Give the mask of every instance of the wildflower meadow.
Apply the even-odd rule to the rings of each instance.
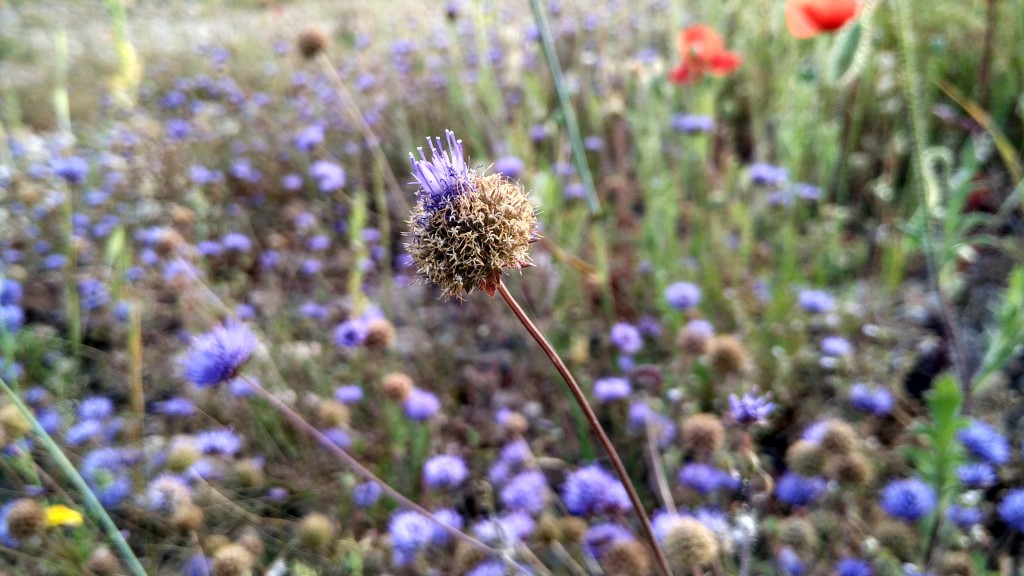
[[[1024,0],[448,0],[443,2],[311,0],[0,0],[0,576],[374,576],[1023,576],[1024,555]]]

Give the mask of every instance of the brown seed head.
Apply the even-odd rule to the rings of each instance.
[[[299,524],[297,533],[300,546],[308,550],[315,551],[321,551],[327,548],[334,536],[334,525],[326,515],[318,513],[310,513],[303,518]]]
[[[941,566],[940,573],[947,576],[974,576],[975,572],[969,555],[963,552],[950,552],[943,555],[940,564]]]
[[[919,548],[920,538],[914,528],[907,524],[891,520],[883,520],[874,526],[872,534],[880,544],[886,548],[901,561],[908,562],[918,558],[920,553]],[[942,574],[951,574],[943,570]]]
[[[786,453],[786,462],[788,467],[793,471],[804,476],[815,476],[821,473],[825,466],[825,456],[821,446],[810,441],[801,439],[792,444],[788,449]]]
[[[301,31],[296,38],[296,46],[300,55],[306,59],[314,59],[318,54],[326,49],[330,42],[330,38],[326,31],[319,27],[315,26],[309,26]]]
[[[244,576],[250,573],[253,566],[254,560],[252,554],[245,548],[239,544],[231,543],[220,548],[214,555],[211,576]]]
[[[797,552],[811,552],[815,550],[818,544],[818,536],[813,524],[803,518],[791,517],[783,520],[778,527],[778,537],[780,542],[795,549]]]
[[[45,523],[45,513],[39,503],[32,499],[24,498],[14,502],[8,512],[6,520],[10,535],[19,540],[26,539],[41,533]]]
[[[838,455],[846,455],[851,453],[855,449],[857,442],[857,434],[850,424],[840,419],[830,419],[828,423],[820,443],[822,448],[827,456]]]
[[[188,504],[177,508],[173,512],[170,519],[171,524],[174,528],[183,533],[189,533],[199,530],[203,524],[204,516],[203,510],[199,507],[193,504]]]
[[[833,459],[828,463],[827,470],[828,476],[843,485],[850,486],[865,486],[874,478],[874,471],[871,461],[861,453],[853,452]]]
[[[714,535],[704,524],[693,518],[682,517],[675,520],[666,535],[663,544],[665,556],[673,570],[681,574],[686,573],[711,561],[718,553],[718,544]]]
[[[680,434],[684,448],[706,453],[718,450],[724,442],[725,430],[720,418],[713,414],[703,413],[690,416],[683,421],[680,427]]]
[[[446,200],[435,205],[428,205],[429,194],[422,195],[409,220],[410,228],[407,250],[417,266],[419,276],[429,283],[439,286],[444,297],[463,299],[474,290],[480,289],[493,296],[501,277],[502,271],[507,268],[522,268],[530,266],[529,246],[535,239],[537,221],[534,208],[523,186],[498,174],[483,177],[470,170],[469,180]]]
[[[326,399],[319,402],[317,406],[317,418],[328,428],[342,428],[347,427],[350,421],[350,410],[345,404],[333,399]]]
[[[589,527],[584,519],[577,517],[569,516],[560,519],[560,530],[563,543],[576,543],[581,542]]]
[[[385,349],[390,347],[394,344],[396,333],[394,326],[390,321],[384,318],[377,318],[369,322],[367,329],[367,334],[363,344],[370,349]]]
[[[98,576],[113,576],[121,571],[121,567],[117,555],[106,546],[102,545],[94,549],[90,556],[87,566],[89,570]]]
[[[402,402],[408,397],[414,387],[414,383],[411,377],[406,374],[398,372],[387,373],[382,379],[381,386],[384,395],[388,398],[395,401]]]
[[[691,356],[699,356],[708,353],[709,347],[713,336],[703,330],[697,329],[689,325],[685,325],[679,329],[677,336],[677,344],[682,351]]]
[[[8,439],[17,439],[23,437],[31,430],[31,426],[15,405],[11,404],[7,404],[0,408],[0,427],[2,427]]]
[[[744,371],[748,363],[748,358],[746,348],[740,339],[732,335],[714,336],[710,341],[708,347],[708,354],[711,366],[715,372],[721,375],[739,374]]]
[[[651,561],[647,547],[639,540],[619,540],[613,543],[604,553],[601,557],[601,563],[607,576],[643,576],[650,573]]]

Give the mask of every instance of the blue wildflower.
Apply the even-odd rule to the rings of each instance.
[[[396,566],[402,567],[412,563],[416,555],[431,542],[434,534],[434,527],[432,521],[417,512],[409,511],[401,511],[392,516],[388,529],[392,540],[393,560]]]
[[[1010,457],[1010,446],[1006,438],[1000,434],[997,430],[988,424],[979,420],[972,420],[968,426],[958,432],[957,438],[971,455],[983,461],[996,466],[1006,464]]]
[[[225,428],[202,431],[196,434],[194,442],[197,449],[202,453],[208,455],[214,455],[233,456],[239,451],[242,445],[242,438],[232,430]]]
[[[315,161],[311,166],[310,171],[311,176],[317,180],[320,191],[326,193],[337,191],[344,187],[346,182],[346,174],[344,169],[336,163],[324,160]]]
[[[664,297],[670,307],[677,310],[684,311],[694,307],[699,304],[701,297],[701,289],[696,285],[689,282],[681,281],[669,285],[665,290]]]
[[[829,336],[822,339],[821,344],[821,351],[823,355],[830,357],[845,357],[853,354],[853,347],[851,343],[844,338],[837,336]]]
[[[703,496],[720,489],[731,490],[738,488],[739,481],[726,472],[708,464],[699,462],[686,464],[679,472],[679,480],[681,484],[696,491]]]
[[[455,489],[464,482],[468,476],[468,470],[464,461],[457,456],[445,455],[440,455],[429,458],[423,465],[423,481],[426,486],[433,489]]]
[[[193,415],[196,411],[195,405],[189,400],[183,397],[173,397],[163,401],[155,402],[151,405],[151,411],[157,414],[174,417],[185,417]]]
[[[617,542],[634,540],[634,536],[629,530],[618,524],[607,522],[591,526],[584,535],[583,544],[584,549],[596,558],[600,558],[606,550]]]
[[[598,402],[603,403],[618,400],[622,400],[628,398],[632,391],[632,387],[628,379],[616,377],[596,379],[593,386],[593,393]]]
[[[776,557],[776,561],[782,576],[803,576],[806,571],[806,567],[794,550],[788,547],[782,547],[779,551]]]
[[[461,530],[463,526],[463,519],[461,515],[453,509],[444,508],[432,511],[435,518],[438,522],[434,522],[434,532],[431,540],[434,545],[439,546],[445,546],[451,541],[451,534],[443,526]]]
[[[215,328],[209,332],[194,338],[186,357],[183,361],[184,372],[187,379],[194,384],[201,387],[208,387],[223,383],[235,377],[243,366],[257,349],[258,343],[255,336],[246,325],[234,322],[229,322]]]
[[[997,510],[1000,518],[1008,525],[1018,531],[1024,533],[1024,489],[1018,488],[1007,492],[998,506]]]
[[[704,133],[713,132],[715,125],[714,119],[708,116],[689,114],[674,114],[670,121],[670,126],[676,131],[689,134]]]
[[[548,490],[547,480],[542,472],[535,470],[531,470],[520,473],[509,480],[499,493],[499,499],[507,509],[524,511],[533,514],[539,513],[545,506]]]
[[[757,424],[765,424],[769,415],[773,412],[776,406],[771,400],[771,393],[760,396],[751,392],[743,394],[742,398],[738,397],[734,394],[730,394],[729,398],[730,412],[733,419],[739,424],[745,426]]]
[[[496,518],[483,520],[473,525],[473,533],[483,542],[493,545],[504,543],[520,541],[530,536],[536,525],[530,516],[522,512],[513,512]]]
[[[774,186],[782,184],[788,180],[788,171],[784,168],[766,163],[756,163],[749,166],[749,175],[753,184],[768,186]]]
[[[382,494],[382,488],[375,482],[366,482],[356,486],[353,490],[353,500],[356,505],[361,508],[366,508],[375,504]]]
[[[332,339],[335,345],[340,348],[354,348],[360,346],[366,339],[369,333],[369,327],[367,323],[361,319],[354,318],[341,323],[335,329],[332,336]]]
[[[878,386],[873,386],[859,382],[851,387],[849,395],[849,400],[852,406],[856,409],[873,414],[880,417],[888,415],[891,411],[894,405],[894,399],[891,393],[885,388]]]
[[[584,515],[623,512],[631,508],[629,497],[624,487],[618,480],[596,465],[591,465],[569,473],[562,487],[562,497],[568,511],[575,515]]]
[[[895,518],[913,522],[930,513],[935,507],[937,502],[936,495],[931,486],[916,478],[892,481],[882,491],[880,506],[886,513]]]
[[[440,402],[436,395],[430,392],[417,388],[413,388],[405,400],[403,404],[406,416],[415,421],[425,421],[433,417],[440,409]]]
[[[63,179],[68,183],[72,185],[79,185],[85,182],[89,172],[89,166],[86,160],[77,156],[55,158],[51,165],[55,174]]]
[[[520,159],[514,156],[507,156],[496,160],[493,168],[496,173],[501,174],[510,179],[516,180],[520,178],[524,170],[525,166],[524,162]]]
[[[610,334],[610,339],[613,345],[617,347],[623,354],[630,355],[634,355],[642,349],[643,345],[643,340],[640,331],[634,326],[628,323],[622,322],[618,322],[612,328]]]
[[[805,477],[795,473],[787,472],[778,481],[775,488],[776,497],[779,501],[792,506],[803,506],[813,503],[825,489],[825,483],[822,479],[815,477]]]
[[[93,396],[83,399],[80,403],[78,409],[78,418],[85,420],[89,419],[96,420],[104,420],[113,415],[114,409],[113,402],[108,398],[100,396]]]
[[[840,560],[835,567],[837,576],[874,576],[874,571],[869,562],[858,558],[848,557]]]
[[[994,485],[997,480],[997,475],[995,470],[991,465],[984,463],[969,463],[958,466],[957,470],[957,477],[963,486],[969,489],[988,488]]]
[[[947,510],[947,518],[956,526],[964,530],[970,529],[972,527],[979,524],[983,521],[984,517],[982,510],[974,507],[965,507],[957,505],[951,505]]]
[[[835,306],[835,302],[833,298],[829,293],[822,290],[808,289],[800,291],[798,295],[798,305],[805,311],[814,314],[819,314],[829,312],[833,310]]]
[[[345,385],[337,388],[334,392],[334,399],[345,404],[355,404],[362,400],[364,393],[363,389],[358,385]]]

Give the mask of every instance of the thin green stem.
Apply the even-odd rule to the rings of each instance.
[[[106,532],[135,576],[146,576],[146,572],[122,534],[86,482],[53,439],[43,428],[35,416],[3,379],[0,379],[0,387],[24,418],[29,422],[34,433],[65,475],[70,479],[84,501],[87,509]]]
[[[666,558],[658,543],[649,519],[619,455],[605,432],[582,390],[558,354],[511,294],[503,281],[499,281],[498,289],[506,303],[547,356],[566,383],[587,420],[592,432],[598,439],[611,462],[613,468],[627,492],[635,512],[643,527],[646,540],[654,555],[662,576],[673,576]]]

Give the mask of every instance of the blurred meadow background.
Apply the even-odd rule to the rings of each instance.
[[[501,300],[477,291],[460,301],[417,279],[417,264],[406,250],[411,211],[420,198],[408,155],[452,129],[477,173],[498,175],[529,190],[539,223],[528,268],[507,271],[503,281],[578,379],[624,463],[674,575],[1024,575],[1024,0],[850,0],[475,0],[375,2],[304,0],[0,0],[0,556],[0,574],[19,575],[547,574],[641,576],[658,570],[643,531],[586,420],[546,358]]]

